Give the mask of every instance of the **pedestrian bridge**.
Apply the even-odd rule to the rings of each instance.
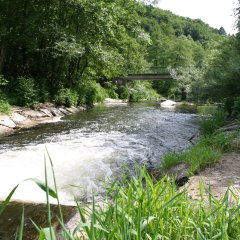
[[[167,80],[172,79],[171,75],[169,74],[152,73],[146,73],[148,74],[142,73],[143,74],[139,73],[141,74],[128,74],[128,76],[123,78],[125,80]]]
[[[120,77],[114,80],[119,84],[122,85],[122,84],[126,84],[126,82],[136,80],[150,80],[148,81],[157,80],[171,80],[173,79],[169,72],[169,70],[165,67],[151,67],[140,70],[138,73],[135,73],[135,71],[130,71],[127,76],[123,77]]]

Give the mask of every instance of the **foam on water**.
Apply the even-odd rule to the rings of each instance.
[[[81,115],[76,119],[50,125],[43,126],[28,132],[24,132],[18,136],[19,140],[11,137],[1,144],[0,155],[0,198],[5,198],[13,187],[25,179],[30,178],[37,178],[44,181],[44,155],[47,149],[53,162],[60,200],[65,203],[73,200],[73,196],[79,199],[83,198],[87,198],[93,194],[102,192],[106,181],[113,178],[120,172],[123,165],[133,166],[136,162],[142,164],[147,163],[158,164],[160,155],[169,150],[177,150],[185,148],[188,144],[187,139],[197,133],[196,124],[193,120],[194,116],[183,114],[178,114],[171,112],[163,112],[159,109],[154,107],[130,108],[123,107],[102,110],[98,112],[96,116],[91,116],[92,112],[86,113]],[[21,184],[14,195],[15,199],[39,202],[45,202],[46,194],[33,183],[29,181]],[[50,164],[47,160],[47,166],[50,186],[53,186],[53,182]]]

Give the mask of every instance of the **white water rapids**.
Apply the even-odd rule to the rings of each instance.
[[[61,202],[66,203],[73,200],[73,196],[78,199],[87,198],[92,195],[103,191],[105,182],[117,176],[121,171],[122,166],[133,167],[136,163],[157,165],[162,155],[168,151],[178,151],[189,146],[188,139],[192,136],[198,134],[196,119],[196,115],[177,113],[170,111],[163,111],[159,106],[136,104],[136,105],[112,107],[98,107],[87,112],[82,112],[71,116],[58,123],[46,124],[30,129],[20,131],[18,134],[0,139],[0,198],[4,199],[15,185],[28,178],[37,178],[44,181],[44,155],[47,149],[52,159]],[[44,192],[40,189],[31,181],[22,182],[12,198],[26,201],[45,202],[46,197]],[[47,159],[47,166],[50,185],[53,186],[51,170],[49,161]]]

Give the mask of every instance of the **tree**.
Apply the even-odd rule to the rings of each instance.
[[[222,27],[220,27],[218,31],[219,34],[221,35],[225,35],[226,37],[227,34],[224,28]]]

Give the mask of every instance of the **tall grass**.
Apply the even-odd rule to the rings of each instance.
[[[185,163],[189,165],[189,174],[191,175],[206,167],[215,163],[221,158],[223,154],[231,150],[231,144],[232,140],[240,136],[240,132],[228,133],[230,134],[222,133],[218,133],[213,135],[209,135],[202,138],[199,142],[189,149],[179,153],[168,153],[162,158],[161,163],[161,168],[167,169],[179,163]]]
[[[229,133],[217,132],[218,129],[225,124],[225,115],[223,110],[216,107],[205,107],[200,109],[201,117],[200,124],[200,128],[204,136],[191,148],[179,153],[171,152],[166,154],[161,160],[160,164],[162,168],[167,169],[177,164],[181,163],[185,163],[189,165],[189,175],[193,174],[206,167],[217,162],[222,156],[226,152],[231,149],[231,143],[234,138],[240,137],[240,133],[236,131],[236,132]]]
[[[210,191],[207,204],[203,196],[200,200],[193,202],[184,191],[181,192],[177,190],[173,181],[166,177],[157,182],[151,178],[145,169],[139,169],[137,175],[129,180],[126,179],[121,182],[115,182],[108,188],[105,201],[100,204],[95,202],[93,197],[92,206],[83,208],[78,204],[78,211],[81,217],[81,221],[74,231],[70,232],[65,229],[63,224],[63,232],[67,233],[64,237],[65,240],[71,239],[110,240],[121,240],[170,239],[183,239],[187,240],[200,239],[240,239],[240,207],[236,206],[230,206],[229,201],[229,196],[230,190],[228,190],[223,198],[219,201],[214,198]],[[236,201],[238,201],[237,197],[232,193]]]
[[[177,190],[174,182],[167,177],[157,181],[150,176],[144,168],[138,168],[136,176],[131,178],[123,177],[121,182],[117,181],[113,182],[106,190],[106,194],[101,203],[95,202],[94,197],[91,206],[83,207],[77,201],[77,210],[80,216],[80,221],[76,228],[71,231],[66,228],[59,212],[59,222],[62,227],[61,237],[57,235],[51,224],[45,228],[40,228],[33,223],[39,232],[39,240],[52,240],[56,239],[73,240],[79,239],[100,240],[143,240],[182,239],[186,240],[199,239],[240,239],[240,211],[239,200],[237,196],[229,190],[221,200],[216,200],[209,190],[208,203],[203,196],[203,190],[200,190],[201,199],[193,202],[185,191],[181,191]],[[24,215],[23,215],[17,237],[16,239],[23,239],[24,233]],[[238,204],[232,206],[229,202],[229,192]],[[50,193],[48,189],[46,179],[44,190],[48,193]],[[52,211],[47,203],[48,211]],[[49,212],[49,218],[52,214]]]
[[[200,124],[200,128],[202,132],[205,136],[208,135],[213,134],[214,132],[225,124],[225,112],[221,109],[215,109],[212,113],[203,115],[201,117]]]

